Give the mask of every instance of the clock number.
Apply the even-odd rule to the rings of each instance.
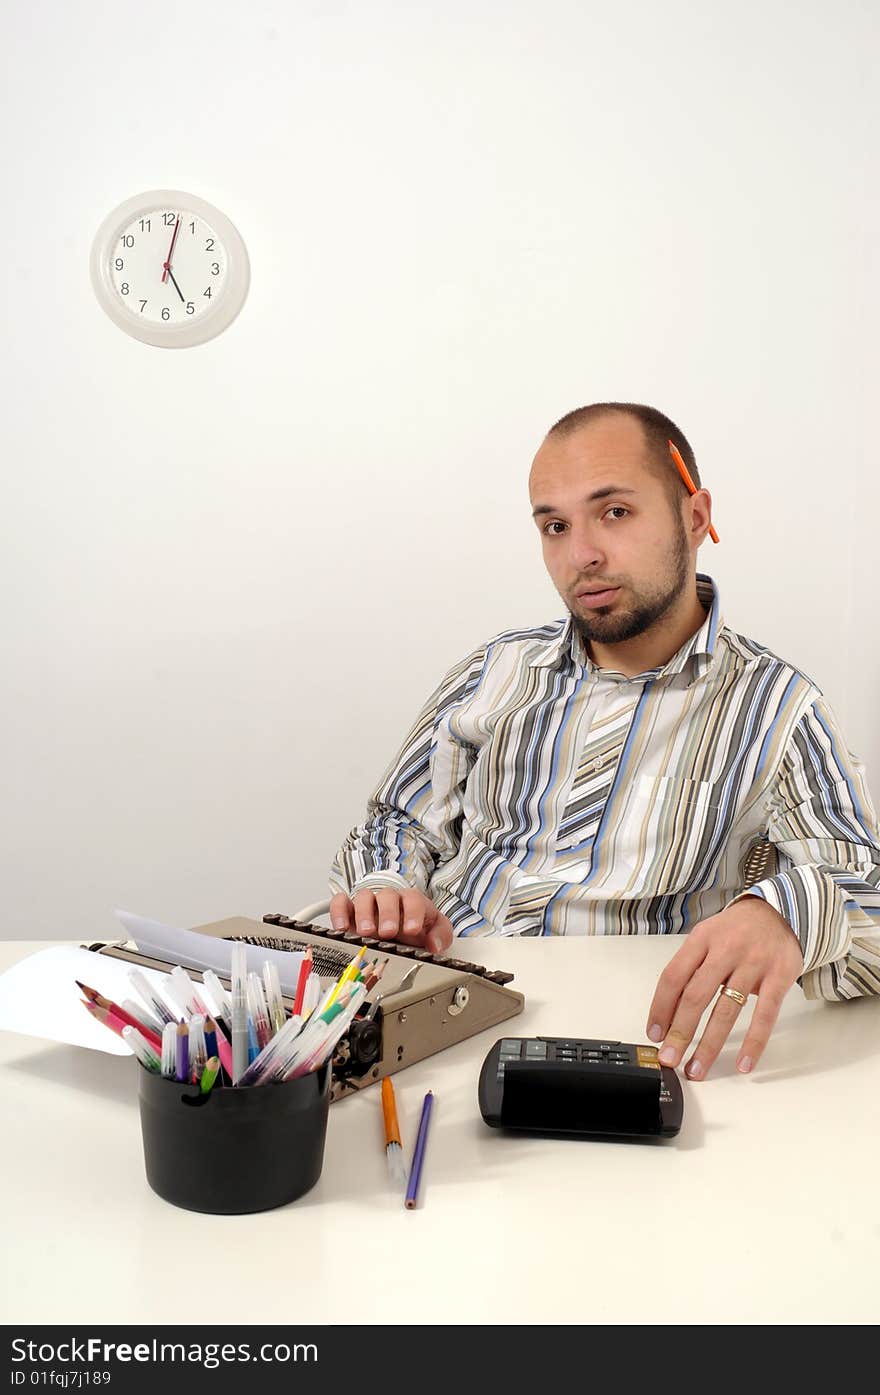
[[[163,321],[167,321],[170,317],[170,311],[167,306],[162,309],[161,313],[161,317]]]
[[[146,299],[140,301],[140,305],[141,309],[140,312],[143,313],[147,303],[148,303]]]
[[[195,313],[195,308],[193,302],[189,301],[186,304],[186,314],[191,315]]]
[[[173,226],[176,220],[176,215],[172,212],[167,212],[163,214],[163,219],[165,226]]]
[[[210,287],[207,287],[203,294],[203,297],[212,298],[212,292]]]
[[[115,258],[115,269],[118,271],[123,269],[124,264],[122,258]]]
[[[195,224],[193,220],[189,225],[191,230],[191,234],[194,235],[195,231]]]
[[[124,247],[131,248],[134,246],[134,236],[129,234],[125,234],[120,239]]]
[[[213,238],[207,238],[206,241],[206,245],[205,250],[208,251],[214,250],[215,243]]]
[[[144,232],[144,231],[149,232],[151,229],[151,219],[147,218],[148,219],[140,219],[139,222],[141,231]]]
[[[219,263],[215,262],[211,264],[212,268],[212,275],[218,275],[220,271]]]
[[[120,288],[122,295],[129,295],[129,286],[127,282],[123,282]]]

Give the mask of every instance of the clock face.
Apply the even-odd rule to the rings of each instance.
[[[244,303],[249,285],[249,265],[245,246],[233,223],[219,210],[195,196],[177,191],[157,190],[128,199],[104,220],[92,246],[91,277],[97,297],[108,315],[121,328],[140,341],[162,347],[189,347],[215,337],[232,322]]]
[[[128,313],[156,324],[180,323],[210,312],[214,299],[222,296],[227,260],[225,248],[215,229],[204,219],[180,209],[157,208],[143,212],[119,232],[112,268],[112,282],[121,304]]]

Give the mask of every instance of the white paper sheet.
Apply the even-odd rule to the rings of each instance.
[[[127,998],[138,1001],[138,996],[127,980],[128,972],[138,966],[150,981],[160,986],[167,976],[152,969],[74,946],[57,946],[41,950],[14,965],[0,976],[0,1029],[120,1055],[132,1054],[119,1036],[92,1018],[81,1004],[77,979],[118,1003]]]
[[[134,941],[143,954],[199,970],[209,968],[220,974],[230,975],[232,941],[187,930],[181,930],[117,909],[116,914],[130,939]],[[298,951],[287,952],[247,945],[247,969],[261,975],[263,963],[269,960],[277,965],[282,991],[291,996],[295,995],[300,965],[304,954]],[[269,934],[272,927],[266,927]]]

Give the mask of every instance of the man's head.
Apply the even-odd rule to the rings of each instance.
[[[663,625],[673,631],[695,604],[695,557],[710,524],[711,496],[702,489],[692,449],[681,431],[662,413],[640,404],[599,403],[570,412],[552,427],[534,458],[529,482],[531,502],[549,574],[572,615],[584,641],[613,647]],[[676,467],[666,442],[671,439],[681,453],[698,491],[691,497]],[[600,604],[588,602],[584,593],[602,586],[617,589]]]

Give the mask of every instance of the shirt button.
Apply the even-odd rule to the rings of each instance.
[[[592,767],[595,772],[601,769],[605,761],[601,758],[596,758],[592,763]]]

